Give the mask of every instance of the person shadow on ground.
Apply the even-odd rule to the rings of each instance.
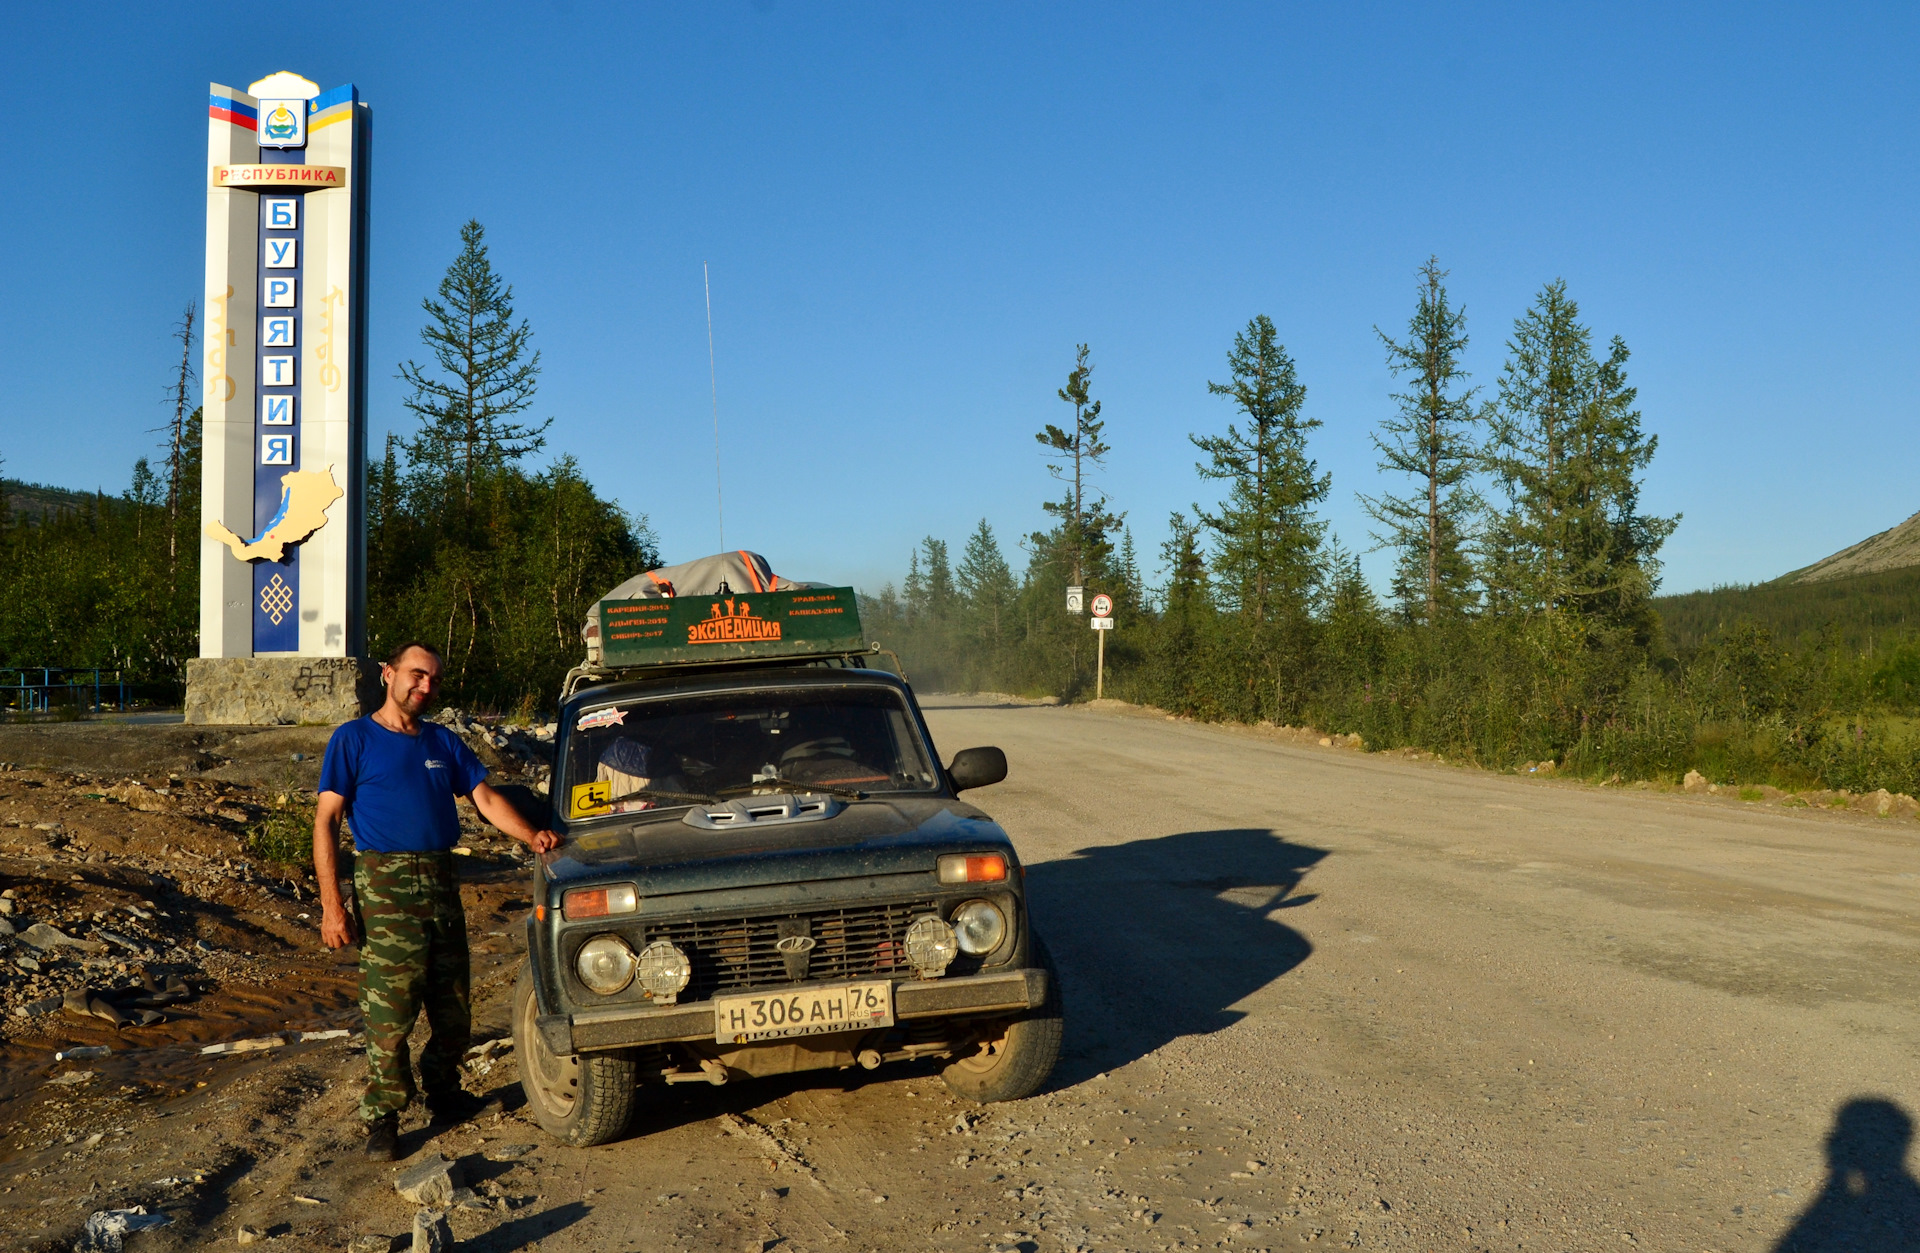
[[[1829,1174],[1821,1192],[1774,1247],[1774,1253],[1836,1253],[1857,1250],[1879,1253],[1920,1253],[1920,1184],[1909,1172],[1905,1161],[1914,1130],[1912,1118],[1895,1103],[1882,1099],[1854,1099],[1841,1107],[1826,1141]]]

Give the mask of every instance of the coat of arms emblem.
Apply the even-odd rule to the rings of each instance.
[[[307,101],[280,99],[276,100],[261,100],[258,107],[258,140],[261,147],[287,148],[302,147],[305,141]]]

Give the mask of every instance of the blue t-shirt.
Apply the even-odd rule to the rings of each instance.
[[[467,795],[486,778],[487,770],[457,736],[439,724],[422,721],[418,736],[392,731],[368,716],[343,724],[329,737],[317,790],[342,795],[357,849],[379,852],[425,852],[452,849],[460,837],[455,797]]]

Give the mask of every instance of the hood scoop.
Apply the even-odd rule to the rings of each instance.
[[[831,797],[774,794],[733,799],[720,806],[707,805],[694,807],[683,818],[684,824],[704,830],[726,830],[830,819],[845,808],[845,801]]]

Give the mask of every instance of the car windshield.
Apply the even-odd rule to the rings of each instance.
[[[561,784],[569,818],[583,819],[668,805],[683,805],[758,791],[868,793],[928,791],[938,787],[938,777],[914,719],[899,694],[885,688],[845,688],[716,693],[677,698],[638,700],[582,709],[575,714]]]

